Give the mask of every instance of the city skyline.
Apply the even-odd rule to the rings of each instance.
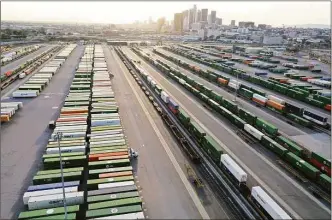
[[[237,25],[239,21],[252,21],[256,24],[262,23],[274,26],[312,24],[317,24],[330,25],[330,2],[313,2],[309,4],[306,2],[190,2],[109,2],[2,2],[1,19],[13,21],[32,21],[82,23],[102,23],[106,24],[110,23],[119,24],[132,23],[136,21],[146,21],[151,17],[155,22],[159,17],[164,17],[168,20],[173,20],[175,14],[193,7],[195,3],[198,9],[207,8],[210,14],[211,10],[216,11],[218,18],[222,18],[224,24],[229,25],[231,20],[235,20]],[[48,8],[52,8],[52,13],[49,13]]]

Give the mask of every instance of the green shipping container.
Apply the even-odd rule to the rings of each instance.
[[[270,138],[264,135],[261,140],[261,142],[264,146],[268,148],[278,155],[282,157],[284,154],[288,152],[288,150]]]
[[[257,117],[253,114],[241,108],[239,108],[239,112],[238,110],[240,118],[244,120],[251,125],[254,125]]]
[[[263,131],[272,136],[276,136],[278,132],[278,128],[271,124],[260,118],[257,118],[256,120],[255,127],[262,131]]]
[[[210,98],[202,93],[199,93],[199,97],[202,101],[207,102],[208,102],[209,99]]]
[[[196,122],[192,121],[189,124],[189,129],[190,133],[194,135],[197,139],[200,142],[206,134],[205,132]]]
[[[42,209],[37,210],[27,211],[21,212],[18,218],[19,219],[35,219],[35,218],[44,216],[45,218],[48,216],[50,216],[58,214],[64,214],[65,212],[65,211],[64,207],[60,207],[56,208]],[[67,213],[74,213],[79,211],[79,205],[76,205],[72,206],[67,206]]]
[[[239,128],[242,129],[244,129],[244,125],[247,123],[245,121],[238,117],[234,114],[231,114],[228,118],[231,122]]]
[[[308,177],[312,179],[316,179],[320,172],[320,171],[302,159],[291,152],[288,152],[286,155],[285,159],[295,168],[299,170],[305,174]]]
[[[47,217],[45,216],[38,218],[34,218],[34,220],[54,220],[65,219],[65,214],[61,214],[63,215],[52,215]],[[67,215],[66,220],[76,220],[76,213],[67,213]]]
[[[89,203],[105,201],[113,200],[118,199],[130,198],[135,197],[139,197],[139,195],[138,191],[134,191],[130,192],[118,193],[102,195],[94,196],[88,196],[87,198],[87,202]]]
[[[142,205],[142,201],[140,197],[132,197],[134,198],[129,198],[114,200],[102,202],[100,202],[88,204],[88,210],[100,209],[105,208],[119,207],[123,206],[136,205]]]
[[[223,149],[220,146],[211,136],[207,135],[203,138],[201,146],[204,150],[215,162],[219,164],[220,162],[220,158],[223,153]]]
[[[325,189],[329,191],[330,193],[331,189],[331,177],[330,177],[325,174],[321,174],[319,175],[318,184],[320,185]]]
[[[307,127],[311,127],[312,125],[310,121],[298,116],[294,114],[286,114],[286,117],[298,123],[303,126]]]
[[[288,149],[293,153],[298,156],[301,157],[303,153],[303,149],[297,145],[297,144],[290,140],[285,137],[281,136],[278,136],[276,140],[277,140],[278,144],[279,142],[280,144]]]
[[[62,159],[63,168],[78,167],[79,167],[86,163],[87,159],[85,155],[84,156],[80,156],[64,157]],[[59,168],[60,158],[48,158],[43,161],[44,167],[46,169]]]
[[[222,104],[223,97],[220,95],[213,91],[211,91],[211,99],[212,99],[219,104]]]
[[[250,90],[254,93],[256,93],[264,97],[266,96],[266,93],[264,92],[262,92],[253,88],[250,88]]]
[[[320,108],[324,108],[325,106],[326,105],[322,102],[308,97],[305,97],[304,101],[312,105]]]
[[[179,111],[178,117],[181,123],[182,123],[187,129],[190,121],[190,118],[188,114],[180,108]]]
[[[253,92],[245,88],[240,88],[239,91],[239,93],[249,99],[252,99],[253,95]]]
[[[97,161],[89,162],[88,165],[89,169],[97,169],[108,168],[117,167],[126,166],[130,166],[130,160],[128,159],[120,159],[116,160],[112,160],[102,161]]]
[[[131,206],[126,206],[118,207],[110,209],[111,208],[100,209],[88,210],[86,213],[86,217],[90,219],[90,218],[105,217],[116,215],[120,215],[130,213],[141,212],[142,210],[142,206],[140,205],[133,205]]]
[[[54,173],[56,174],[42,175],[37,175],[33,177],[33,185],[37,185],[44,184],[52,183],[61,182],[61,173]],[[63,173],[64,181],[71,181],[80,180],[82,176],[82,172],[80,171],[78,172],[69,172]]]
[[[134,180],[134,179],[132,175],[128,175],[130,176],[123,176],[110,178],[92,179],[87,180],[87,186],[88,190],[98,189],[98,184],[106,183],[121,182]]]
[[[236,104],[233,102],[226,99],[223,99],[223,101],[222,106],[229,110],[230,111],[234,113],[237,113],[238,108],[237,104]]]

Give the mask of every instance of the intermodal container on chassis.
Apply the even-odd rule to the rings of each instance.
[[[129,159],[118,159],[120,160],[116,160],[100,161],[90,162],[88,163],[89,169],[95,169],[108,168],[124,166],[129,166],[130,164],[130,163]]]
[[[247,175],[239,165],[227,154],[222,154],[220,157],[220,165],[223,165],[224,169],[225,167],[227,171],[232,174],[232,175],[238,182],[239,183],[246,183],[247,179]]]
[[[105,201],[103,202],[99,202],[88,204],[88,210],[100,209],[105,208],[119,207],[123,206],[136,205],[142,205],[142,201],[140,197],[135,197],[131,198],[127,198],[115,200]]]
[[[253,94],[253,96],[252,100],[257,103],[261,105],[265,106],[266,103],[268,99],[258,94]]]
[[[251,197],[258,207],[266,214],[271,218],[274,219],[292,219],[273,199],[259,186],[253,186],[251,192]]]
[[[50,195],[62,194],[63,190],[62,188],[59,188],[55,189],[43,190],[39,191],[25,192],[23,196],[23,202],[26,206],[28,204],[28,200],[33,197],[37,197],[41,196]],[[73,186],[75,187],[65,187],[64,189],[66,193],[71,192],[77,192],[78,190],[78,186]]]
[[[90,218],[105,217],[124,214],[133,213],[142,212],[142,206],[140,205],[134,205],[130,206],[125,206],[114,208],[106,208],[102,209],[88,210],[86,213],[86,217],[90,219]]]
[[[120,182],[124,182],[134,180],[133,176],[120,176],[122,177],[105,178],[96,179],[92,179],[88,180],[87,185],[88,189],[98,189],[98,185],[100,184],[111,183]]]
[[[87,201],[88,203],[99,202],[112,200],[128,198],[137,197],[139,197],[139,195],[138,191],[130,191],[132,192],[116,193],[103,195],[93,196],[89,196],[87,197]]]
[[[51,216],[59,214],[64,214],[65,212],[65,211],[64,207],[56,207],[58,208],[42,209],[30,211],[25,211],[21,212],[18,218],[19,219],[34,219],[40,217],[44,217]],[[67,213],[75,213],[79,211],[79,205],[75,205],[71,206],[67,206]]]
[[[145,219],[144,214],[143,212],[137,212],[133,213],[125,214],[110,216],[103,217],[97,218],[92,219],[94,220],[100,220],[121,219]]]
[[[61,181],[61,173],[56,173],[54,174],[42,175],[38,175],[34,176],[33,180],[33,184],[36,185],[50,183],[56,183]],[[69,172],[63,173],[64,180],[67,181],[76,181],[81,179],[82,172],[80,171],[78,172]]]
[[[35,197],[31,197],[28,202],[28,206],[29,210],[43,209],[48,208],[53,208],[58,207],[63,205],[63,193],[55,195],[50,195]],[[66,199],[66,205],[70,206],[73,205],[79,205],[84,203],[84,192],[72,192],[70,193],[65,193]]]
[[[62,183],[60,182],[56,183],[48,184],[37,185],[29,186],[27,190],[27,192],[37,191],[44,190],[60,188],[62,188]],[[79,185],[79,181],[75,181],[67,182],[68,181],[64,182],[64,187],[70,187],[77,186]]]

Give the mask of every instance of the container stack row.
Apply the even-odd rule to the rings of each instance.
[[[56,56],[56,59],[67,59],[74,49],[76,48],[77,44],[69,44],[67,47]]]
[[[32,46],[28,46],[20,48],[18,50],[5,54],[2,56],[1,57],[1,66],[5,65],[13,61],[29,54],[41,48],[41,45],[34,45]]]
[[[4,102],[2,103],[1,104],[1,122],[9,122],[16,112],[19,109],[23,108],[23,103],[21,102]]]
[[[42,157],[43,169],[38,172],[33,178],[33,183],[27,190],[23,197],[24,204],[27,205],[27,211],[20,212],[19,219],[64,219],[65,213],[63,191],[65,191],[65,198],[67,209],[67,219],[76,219],[81,206],[84,202],[84,190],[81,189],[84,182],[84,177],[83,172],[87,162],[86,148],[87,148],[86,134],[88,129],[88,121],[90,90],[84,90],[80,87],[81,75],[76,73],[68,94],[65,99],[63,108],[61,108],[59,117],[54,121],[50,122],[49,127],[54,130],[48,141],[45,151]],[[62,178],[60,166],[61,160],[63,168],[63,177],[64,183],[62,186]]]
[[[59,58],[57,55],[55,58],[50,61],[42,68],[21,86],[12,94],[14,98],[30,98],[37,97],[45,88],[50,82],[52,78],[58,71],[61,66],[65,61],[67,57],[65,58]],[[70,45],[69,45],[61,52],[60,53],[66,52],[66,53],[70,52],[69,54],[74,50],[76,46],[74,47]]]
[[[87,199],[88,207],[86,214],[86,219],[144,219],[142,207],[142,200],[140,196],[134,180],[133,172],[126,142],[118,111],[118,107],[114,97],[110,77],[102,47],[100,45],[96,45],[93,57],[94,68],[93,71],[91,107],[91,131],[89,135],[88,133],[90,150],[88,157]]]

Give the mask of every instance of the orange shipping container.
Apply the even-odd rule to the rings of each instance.
[[[7,77],[11,75],[12,75],[12,71],[9,71],[4,74],[7,76]]]
[[[200,70],[200,68],[195,66],[194,65],[194,70],[197,72],[201,71]]]
[[[9,120],[9,115],[1,115],[1,122],[8,122]]]
[[[114,152],[102,153],[90,154],[89,157],[89,161],[95,161],[99,159],[97,158],[104,157],[115,156],[128,155],[128,151],[126,150],[122,151]]]
[[[227,85],[228,84],[228,80],[222,79],[223,78],[218,78],[218,82],[223,85]]]
[[[106,178],[115,177],[128,176],[133,175],[132,171],[125,171],[121,172],[107,173],[99,174],[99,178]]]
[[[284,105],[283,105],[271,100],[268,100],[266,103],[267,105],[281,111],[284,109]]]

